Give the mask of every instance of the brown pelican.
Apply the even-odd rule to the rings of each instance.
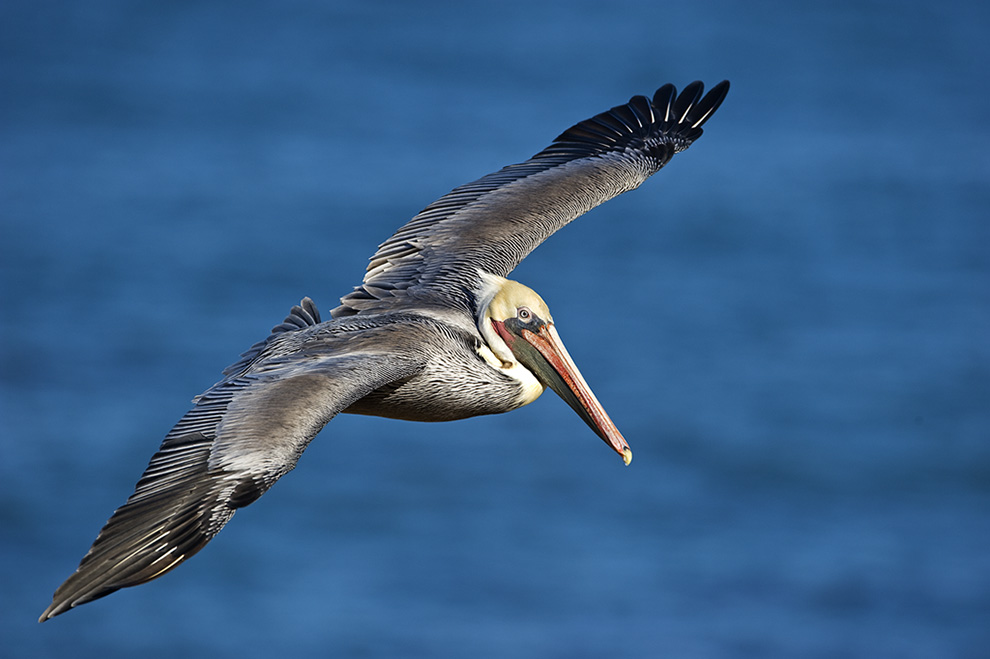
[[[57,589],[40,622],[124,587],[138,585],[166,573],[203,548],[239,508],[251,504],[294,467],[309,442],[339,412],[421,421],[443,421],[510,411],[533,401],[549,386],[628,464],[632,451],[590,389],[562,344],[546,304],[534,291],[505,277],[537,246],[565,224],[612,197],[635,188],[701,135],[702,127],[724,100],[730,83],[723,81],[703,96],[703,84],[692,82],[680,94],[668,83],[651,98],[640,96],[569,128],[535,156],[457,188],[425,208],[380,246],[371,259],[361,285],[344,297],[325,322],[309,297],[292,308],[285,320],[223,372],[223,378],[194,400],[194,407],[170,430],[125,504],[112,515],[74,573]]]

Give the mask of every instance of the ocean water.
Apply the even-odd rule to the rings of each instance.
[[[0,7],[0,652],[11,657],[333,656],[338,657],[983,657],[990,642],[990,98],[985,91],[990,10],[979,2],[526,2],[42,3],[7,0]],[[553,393],[512,414],[433,425],[341,415],[310,446],[296,470],[236,517],[202,553],[156,582],[119,592],[40,625],[35,621],[134,483],[169,428],[220,372],[307,294],[326,312],[357,283],[375,246],[417,211],[455,186],[532,155],[571,124],[661,85],[727,79],[733,89],[701,139],[640,189],[597,208],[544,243],[513,274],[547,299],[568,349],[636,453],[627,469]]]

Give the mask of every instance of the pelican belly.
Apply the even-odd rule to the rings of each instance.
[[[508,412],[531,402],[542,393],[543,387],[530,376],[534,382],[527,387],[511,376],[495,372],[495,378],[468,378],[463,370],[452,371],[429,371],[405,381],[391,384],[369,394],[343,411],[345,413],[375,416],[405,420],[429,422],[451,421],[475,416]],[[493,380],[497,382],[498,386],[493,386]]]
[[[420,371],[413,376],[390,384],[373,391],[345,409],[344,413],[429,422],[447,421],[510,411],[533,401],[541,394],[544,388],[525,367],[516,362],[506,363],[499,360],[474,331],[473,324],[463,327],[434,318],[418,316],[404,318],[396,335],[404,338],[392,341],[393,350],[410,352],[426,358]]]

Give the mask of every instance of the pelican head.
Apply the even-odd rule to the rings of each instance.
[[[503,364],[503,369],[510,374],[521,365],[539,383],[540,389],[523,404],[533,401],[545,387],[551,387],[588,425],[601,438],[629,464],[632,458],[632,451],[593,393],[565,348],[556,330],[547,305],[535,291],[517,282],[502,278],[491,278],[490,300],[479,317],[479,328],[490,349]]]

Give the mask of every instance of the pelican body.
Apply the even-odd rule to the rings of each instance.
[[[305,297],[270,334],[224,371],[222,379],[193,400],[193,406],[166,436],[126,503],[114,512],[73,574],[57,589],[40,622],[124,587],[142,584],[169,571],[204,547],[239,508],[252,503],[295,466],[306,445],[340,412],[418,421],[444,421],[505,412],[533,402],[549,386],[629,465],[632,451],[585,381],[561,341],[546,303],[530,288],[505,278],[528,253],[561,227],[602,202],[638,186],[702,134],[702,127],[726,97],[727,80],[705,94],[701,82],[690,83],[679,95],[673,85],[662,86],[651,99],[641,96],[571,127],[529,160],[507,167],[454,190],[424,209],[382,244],[372,258],[362,281],[323,322],[313,301]]]

